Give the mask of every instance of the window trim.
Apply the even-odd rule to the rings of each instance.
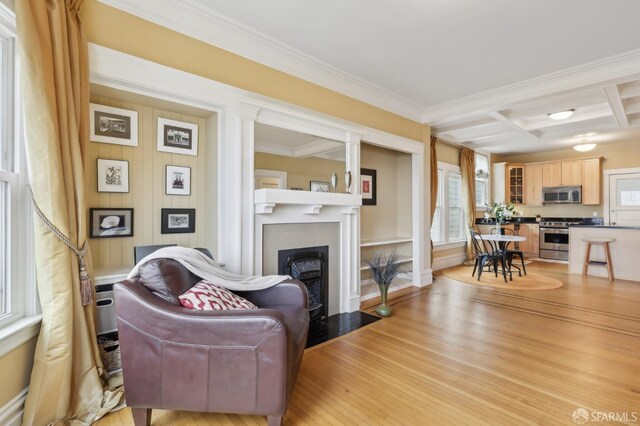
[[[434,251],[440,251],[452,248],[461,247],[466,244],[466,237],[464,231],[460,240],[449,241],[448,229],[448,215],[449,205],[447,197],[444,196],[444,185],[445,181],[448,182],[450,172],[454,173],[461,174],[461,170],[460,166],[438,161],[438,171],[442,171],[442,179],[439,179],[438,186],[438,199],[441,208],[440,221],[441,228],[440,229],[443,241],[439,242],[433,242]],[[464,206],[461,207],[462,217],[461,222],[463,227],[466,229],[466,225],[464,223]]]

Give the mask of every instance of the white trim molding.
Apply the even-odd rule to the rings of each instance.
[[[2,357],[25,343],[39,334],[42,315],[33,315],[35,316],[24,317],[0,329],[0,357]]]
[[[433,263],[432,267],[433,271],[436,271],[444,269],[455,266],[462,265],[466,258],[465,253],[455,254],[447,256],[439,257],[435,257]]]
[[[4,406],[0,407],[0,425],[7,426],[21,426],[24,410],[24,406],[28,391],[28,387],[24,389],[16,396],[5,404]]]
[[[159,25],[231,52],[272,68],[415,121],[419,121],[424,109],[421,106],[388,90],[343,71],[256,31],[251,28],[218,13],[211,7],[207,7],[190,0],[98,0],[105,4]]]

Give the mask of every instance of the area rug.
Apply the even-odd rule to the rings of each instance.
[[[513,273],[513,281],[504,282],[503,276],[499,273],[497,279],[493,272],[483,272],[480,281],[477,280],[477,276],[472,276],[473,266],[457,266],[459,267],[450,268],[443,271],[443,275],[447,277],[467,284],[517,290],[549,290],[562,287],[563,283],[559,280],[540,274],[529,272],[521,277],[517,275],[517,271]]]

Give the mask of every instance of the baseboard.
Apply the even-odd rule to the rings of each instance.
[[[435,271],[447,268],[454,266],[461,265],[466,259],[466,254],[455,254],[450,256],[438,257],[434,258],[433,264],[432,266],[432,270]]]
[[[15,397],[0,408],[0,425],[7,426],[21,426],[24,410],[24,404],[27,396],[28,388],[26,388]]]

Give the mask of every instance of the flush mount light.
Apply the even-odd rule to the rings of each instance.
[[[592,143],[588,140],[590,139],[583,139],[580,143],[573,146],[573,149],[580,152],[585,152],[593,150],[597,145],[598,144]]]
[[[553,119],[554,120],[562,120],[570,117],[574,113],[575,109],[570,109],[568,110],[560,111],[558,112],[548,113],[549,118]]]

